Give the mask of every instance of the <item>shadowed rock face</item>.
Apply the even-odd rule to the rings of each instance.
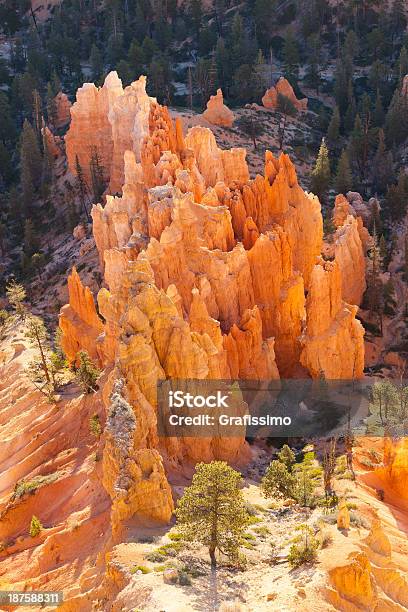
[[[210,129],[195,125],[184,137],[180,122],[173,123],[167,108],[146,97],[144,78],[123,91],[115,73],[110,73],[100,91],[90,84],[79,90],[76,105],[72,107],[73,121],[67,137],[69,150],[79,145],[82,156],[78,126],[92,115],[98,118],[100,153],[109,163],[111,187],[123,176],[122,196],[107,195],[106,204],[93,206],[93,230],[106,285],[97,295],[102,324],[89,300],[81,309],[77,302],[84,290],[70,293],[70,305],[63,308],[60,317],[65,347],[93,345],[103,367],[115,366],[116,375],[122,379],[126,400],[138,416],[144,401],[155,411],[157,381],[163,378],[245,378],[266,379],[301,375],[332,378],[361,377],[364,363],[363,328],[355,318],[357,307],[344,302],[345,297],[358,303],[364,284],[344,282],[342,274],[351,275],[350,261],[358,262],[358,274],[364,275],[364,255],[355,218],[347,217],[339,224],[333,263],[319,259],[323,243],[322,217],[318,198],[303,191],[298,183],[295,168],[286,154],[277,158],[266,152],[264,175],[250,178],[244,149],[220,150]],[[233,462],[244,461],[248,453],[244,439],[232,440],[227,444],[214,440],[159,442],[153,434],[145,444],[150,448],[160,448],[169,461],[176,463],[184,459],[207,460],[217,457]]]

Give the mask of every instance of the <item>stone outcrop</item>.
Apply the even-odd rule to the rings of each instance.
[[[342,282],[342,297],[347,303],[360,305],[366,288],[366,266],[364,249],[360,237],[358,221],[355,217],[348,215],[342,226],[338,227],[334,237],[334,246],[335,258],[340,270]]]
[[[78,351],[82,350],[86,350],[91,358],[95,360],[100,360],[97,351],[96,340],[103,330],[103,324],[96,311],[94,300],[91,292],[89,288],[82,285],[79,275],[74,267],[71,274],[68,279],[69,304],[65,305],[61,310],[59,318],[59,326],[62,332],[61,342],[61,346],[69,362],[75,362]]]
[[[222,90],[218,88],[216,95],[212,95],[207,103],[207,107],[202,116],[211,124],[223,127],[232,127],[234,120],[234,113],[224,104]]]
[[[388,558],[391,556],[391,550],[392,552],[390,541],[384,530],[380,519],[378,518],[373,520],[370,531],[365,541],[370,548],[376,553],[380,555],[384,556]]]
[[[337,517],[337,525],[338,529],[347,530],[350,528],[350,514],[346,503],[345,500],[342,500],[339,505]]]
[[[53,102],[55,106],[55,116],[53,120],[53,126],[57,129],[63,129],[69,124],[71,116],[70,111],[71,107],[71,103],[68,98],[66,94],[60,91],[55,97]]]
[[[333,222],[336,227],[337,228],[341,227],[345,222],[350,214],[354,216],[355,212],[352,206],[346,197],[342,194],[338,194],[335,199],[335,202],[333,214]]]
[[[268,109],[275,110],[278,108],[278,96],[281,95],[287,98],[299,112],[306,111],[308,102],[307,98],[299,100],[297,99],[293,89],[289,82],[285,78],[281,77],[275,85],[268,89],[266,91],[262,99],[263,106]]]
[[[364,368],[364,329],[359,321],[355,317],[358,306],[346,304],[342,299],[342,282],[340,268],[337,261],[331,262],[320,261],[313,269],[309,291],[306,302],[307,320],[306,330],[302,338],[303,350],[301,354],[300,361],[309,371],[313,377],[317,378],[323,374],[327,379],[349,379],[362,377]]]
[[[116,98],[123,95],[122,84],[116,72],[110,72],[106,78],[103,87],[98,88],[92,83],[86,83],[77,90],[76,101],[71,108],[71,121],[70,128],[65,137],[67,160],[71,172],[76,176],[76,157],[81,167],[88,185],[91,185],[91,178],[90,163],[93,152],[97,151],[101,165],[104,169],[105,179],[109,178],[113,155],[112,125],[109,121],[109,113]]]
[[[68,163],[71,173],[76,174],[76,155],[81,166],[87,183],[91,184],[90,163],[93,153],[97,151],[106,179],[109,183],[109,193],[120,192],[124,181],[124,151],[131,151],[135,154],[136,160],[140,161],[142,141],[149,131],[150,106],[156,101],[145,93],[146,77],[142,76],[136,81],[124,89],[116,72],[109,72],[102,87],[98,88],[92,83],[85,83],[77,92],[76,102],[71,106],[71,126],[65,137]]]
[[[157,450],[148,447],[154,439],[155,415],[150,405],[139,391],[137,415],[123,396],[125,386],[123,380],[117,379],[114,384],[110,398],[108,415],[104,434],[105,442],[103,457],[103,484],[112,501],[111,514],[112,535],[116,539],[120,536],[123,522],[135,515],[147,517],[162,522],[169,522],[174,508],[171,490],[165,475],[161,457]]]
[[[376,597],[374,582],[371,573],[371,564],[365,554],[361,553],[353,553],[346,565],[335,567],[329,573],[330,579],[333,585],[342,599],[355,604],[359,609],[370,610],[375,609]]]

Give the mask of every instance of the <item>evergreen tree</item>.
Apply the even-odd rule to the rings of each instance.
[[[403,80],[404,78],[408,73],[408,53],[407,49],[404,45],[401,49],[401,50],[398,62],[398,75],[399,87],[402,87]]]
[[[395,91],[386,116],[385,131],[387,143],[391,146],[397,146],[403,142],[408,135],[408,106],[406,98],[401,93],[398,88]]]
[[[134,39],[131,44],[128,53],[128,61],[133,80],[137,79],[143,72],[144,68],[144,55],[142,49],[140,45],[136,39]]]
[[[29,365],[27,371],[35,387],[51,400],[53,400],[55,392],[60,382],[58,376],[60,373],[61,365],[53,357],[48,334],[43,321],[39,318],[30,314],[27,321],[26,332],[26,336],[31,342],[32,346],[36,349],[37,353]]]
[[[85,180],[82,168],[79,161],[78,155],[76,155],[75,160],[76,178],[76,182],[80,200],[82,208],[85,213],[88,222],[90,222],[90,218],[87,205],[87,201],[89,201],[87,184]]]
[[[319,34],[315,33],[308,37],[307,44],[307,67],[305,77],[306,80],[311,87],[315,89],[317,95],[318,95],[321,82],[320,73],[321,51],[321,43]]]
[[[242,17],[238,12],[236,12],[233,19],[231,29],[230,41],[231,57],[233,66],[235,70],[247,62],[246,50],[245,45],[245,35]]]
[[[38,187],[41,179],[42,157],[35,131],[29,122],[25,119],[21,136],[20,155],[21,179],[23,193],[28,193],[33,190],[33,188]]]
[[[9,302],[18,317],[24,318],[26,313],[26,308],[24,302],[26,299],[26,292],[24,286],[18,283],[13,279],[6,286],[6,295]]]
[[[402,170],[399,175],[398,182],[396,185],[392,185],[388,187],[385,200],[386,208],[392,219],[398,221],[402,219],[406,213],[408,193],[406,177],[405,173]]]
[[[90,60],[92,73],[92,77],[95,82],[99,82],[103,75],[104,71],[104,67],[103,58],[101,52],[97,46],[94,43],[91,49]]]
[[[380,330],[382,336],[382,329],[383,299],[383,285],[380,277],[381,271],[381,261],[378,237],[376,228],[374,227],[372,239],[372,247],[369,253],[369,263],[367,277],[367,286],[366,297],[370,313],[377,316]]]
[[[92,149],[90,164],[90,170],[92,185],[94,200],[95,203],[99,203],[102,196],[105,190],[106,186],[106,182],[104,176],[104,171],[98,151],[95,145]]]
[[[341,122],[340,113],[338,107],[336,106],[333,112],[332,118],[331,118],[327,132],[327,140],[329,144],[334,148],[338,143],[339,138],[340,134],[340,128]]]
[[[254,11],[254,17],[258,41],[263,49],[266,49],[270,42],[273,21],[276,3],[275,0],[255,0]]]
[[[57,118],[57,106],[53,89],[52,84],[49,82],[47,85],[46,103],[48,122],[54,125]]]
[[[38,142],[42,141],[41,140],[41,132],[43,125],[42,107],[42,103],[41,98],[39,92],[35,89],[33,92],[33,109],[32,113],[34,126]]]
[[[25,222],[24,229],[24,253],[30,258],[39,248],[39,239],[34,227],[32,220],[28,218]]]
[[[43,527],[40,520],[34,515],[33,514],[30,524],[29,532],[31,537],[33,538],[37,537],[40,533],[42,531]]]
[[[376,127],[382,127],[384,123],[385,119],[385,113],[384,109],[381,95],[379,89],[377,89],[377,93],[374,110],[373,113],[373,125]]]
[[[285,39],[283,47],[283,59],[285,74],[286,78],[290,81],[293,86],[297,85],[297,83],[299,76],[299,63],[300,61],[298,45],[296,40],[293,34],[290,30]]]
[[[239,555],[239,548],[243,541],[244,532],[248,522],[248,517],[241,489],[242,478],[240,474],[222,461],[214,461],[208,464],[204,463],[198,464],[190,486],[185,489],[183,495],[178,502],[176,511],[177,527],[185,540],[199,542],[208,548],[212,567],[216,567],[216,552],[219,551],[232,560],[237,560]]]
[[[94,364],[86,351],[79,351],[77,355],[78,367],[76,371],[76,377],[79,384],[85,393],[94,393],[97,389],[97,380],[99,377],[101,372]]]
[[[312,172],[311,183],[311,191],[318,196],[321,201],[325,201],[328,189],[329,189],[331,178],[331,172],[330,167],[329,154],[325,140],[323,138],[319,151],[314,168]]]
[[[386,146],[384,130],[380,129],[378,133],[378,144],[376,153],[373,160],[372,171],[372,179],[374,188],[380,193],[384,193],[388,187],[392,182],[394,174],[393,167],[393,159],[392,152],[388,150]]]
[[[353,178],[348,155],[347,151],[344,149],[338,162],[336,174],[335,179],[335,184],[336,192],[340,194],[345,194],[352,189],[353,183]]]
[[[202,0],[189,0],[189,10],[190,16],[197,39],[198,38],[202,24],[203,15],[203,11]]]

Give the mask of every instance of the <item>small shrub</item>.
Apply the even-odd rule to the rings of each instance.
[[[326,548],[332,544],[333,542],[333,538],[329,531],[327,529],[323,529],[317,534],[317,538],[322,549]]]
[[[94,414],[90,419],[89,425],[90,427],[90,431],[94,436],[98,438],[100,437],[102,432],[102,428],[98,414]]]
[[[278,547],[276,543],[275,542],[271,542],[270,545],[270,552],[269,557],[268,559],[270,563],[276,563],[278,556]]]
[[[77,357],[79,361],[79,365],[76,371],[76,375],[78,383],[85,393],[91,393],[97,390],[96,382],[100,374],[100,370],[94,364],[86,351],[78,351]]]
[[[256,516],[249,516],[248,520],[248,524],[251,525],[259,523],[262,519]]]
[[[147,555],[146,554],[146,559],[151,562],[156,563],[162,563],[164,562],[166,558],[166,554],[160,551],[161,550],[155,550],[157,551],[153,551]]]
[[[292,568],[298,567],[305,563],[310,563],[316,560],[319,543],[312,530],[307,524],[302,524],[296,528],[300,533],[293,541],[293,543],[290,548],[288,556],[288,561]]]
[[[34,515],[33,515],[31,520],[29,532],[31,537],[33,538],[39,535],[39,534],[43,528],[43,527],[39,519]]]
[[[262,538],[263,538],[270,534],[271,533],[269,529],[265,526],[258,526],[260,527],[255,527],[254,530],[255,533]]]
[[[356,527],[360,527],[366,529],[370,529],[370,526],[366,519],[360,515],[353,511],[351,512],[350,513],[350,522],[352,525]]]
[[[245,502],[245,507],[247,514],[251,517],[253,517],[257,515],[257,510],[256,506],[255,506],[249,502]]]
[[[133,574],[138,574],[136,573],[140,572],[143,574],[147,574],[151,572],[151,569],[146,566],[141,565],[137,565],[137,566],[132,567],[130,571],[132,575]]]
[[[191,578],[187,572],[182,570],[179,570],[178,575],[179,584],[183,586],[191,586],[192,582]]]

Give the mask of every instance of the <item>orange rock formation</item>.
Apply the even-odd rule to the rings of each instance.
[[[71,103],[68,98],[66,94],[60,91],[54,98],[55,107],[56,111],[54,120],[52,125],[57,129],[61,129],[68,125],[70,119],[70,115]]]
[[[285,78],[281,77],[275,85],[268,89],[266,91],[262,99],[263,106],[268,109],[275,110],[278,106],[278,94],[287,97],[297,110],[301,112],[306,111],[308,102],[307,98],[299,100],[297,99],[292,87],[288,81]]]
[[[224,104],[222,90],[218,88],[216,95],[211,96],[207,103],[207,107],[203,114],[203,116],[209,123],[224,127],[232,127],[234,120],[234,113]]]
[[[162,453],[166,464],[221,458],[236,464],[246,460],[249,451],[244,439],[196,439],[158,440],[156,430],[156,386],[164,378],[221,379],[226,378],[271,379],[301,374],[331,378],[361,377],[364,359],[363,329],[355,317],[357,306],[347,304],[342,297],[342,273],[349,274],[352,257],[360,257],[357,221],[348,216],[338,230],[334,263],[319,261],[323,240],[322,217],[318,198],[304,192],[298,183],[295,168],[286,154],[276,158],[266,151],[264,175],[250,178],[244,149],[220,150],[211,129],[195,126],[184,136],[179,122],[173,123],[168,110],[146,96],[144,77],[123,91],[115,73],[110,73],[100,91],[89,84],[79,91],[73,110],[73,121],[67,137],[72,159],[74,142],[85,157],[78,129],[90,116],[98,118],[100,154],[108,163],[110,185],[123,192],[120,196],[107,195],[106,205],[93,206],[93,230],[106,285],[98,293],[98,306],[103,322],[96,313],[92,297],[83,288],[75,271],[70,278],[70,304],[62,309],[60,319],[64,348],[72,360],[80,347],[87,348],[111,372],[110,380],[121,379],[121,403],[132,408],[137,420],[146,423],[142,440],[129,438],[130,447],[147,449],[134,462],[135,475],[141,464],[149,466],[136,481],[140,484],[116,496],[113,476],[104,482],[113,502],[113,522],[118,528],[126,518],[122,501],[126,498],[133,514],[149,513],[139,492],[159,486],[158,505],[150,514],[165,521],[171,509],[157,449]],[[110,449],[103,461],[112,474],[121,474],[122,459],[109,445],[109,428],[106,441]],[[359,300],[363,284],[347,287],[347,299]],[[359,269],[364,276],[363,261]]]

